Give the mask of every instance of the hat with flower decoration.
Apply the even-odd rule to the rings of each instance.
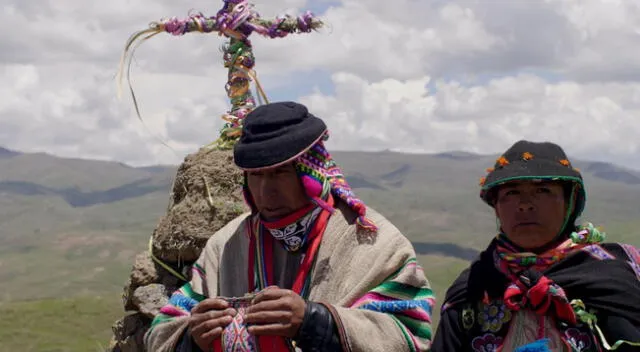
[[[573,209],[575,218],[579,217],[584,209],[586,200],[586,193],[582,176],[579,170],[573,167],[566,154],[559,145],[549,142],[536,142],[521,140],[513,145],[502,155],[497,159],[493,168],[488,169],[488,174],[480,180],[481,189],[480,196],[490,206],[494,206],[495,189],[500,186],[509,182],[526,180],[533,181],[562,181],[572,183],[574,195],[571,200],[575,202]]]

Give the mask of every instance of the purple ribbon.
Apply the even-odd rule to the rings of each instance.
[[[172,17],[172,18],[165,22],[164,25],[165,31],[173,35],[183,35],[186,31],[187,26],[185,21],[183,21],[175,17]]]
[[[313,19],[313,15],[309,10],[302,15],[297,18],[297,23],[300,30],[300,31],[305,32],[310,32],[311,30],[311,26]]]

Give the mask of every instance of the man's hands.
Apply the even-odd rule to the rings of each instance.
[[[226,326],[230,324],[233,318],[237,313],[235,309],[229,307],[228,303],[224,300],[216,298],[212,298],[204,300],[196,305],[193,309],[188,323],[191,335],[196,344],[204,351],[208,351],[212,348],[213,341],[220,337]]]
[[[252,304],[246,311],[245,319],[245,323],[249,325],[248,330],[250,334],[257,335],[271,335],[282,336],[291,338],[295,337],[303,321],[306,307],[306,302],[297,294],[290,290],[281,289],[276,287],[269,287],[261,292],[253,299]]]
[[[306,302],[297,294],[290,290],[282,289],[272,286],[257,294],[252,303],[245,311],[244,323],[248,325],[248,332],[253,335],[268,335],[294,338],[301,326],[305,315]],[[229,303],[222,299],[216,298],[211,298],[202,301],[193,308],[188,324],[191,336],[197,345],[204,351],[208,351],[216,339],[220,338],[225,328],[230,324],[237,313],[235,309],[229,307]]]

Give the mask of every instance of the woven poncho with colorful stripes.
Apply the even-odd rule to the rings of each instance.
[[[364,295],[351,304],[350,308],[368,310],[388,314],[393,317],[397,325],[402,332],[411,351],[425,351],[430,346],[433,335],[432,328],[432,308],[435,303],[435,298],[431,289],[413,282],[417,271],[421,273],[422,269],[416,259],[412,257],[402,267]],[[192,308],[205,298],[193,290],[191,283],[187,283],[172,294],[168,304],[163,307],[152,323],[151,329],[160,324],[171,321],[179,317],[189,316]],[[192,267],[194,279],[198,282],[206,282],[206,274],[203,268],[197,264]]]
[[[432,337],[432,308],[435,303],[435,297],[433,291],[429,288],[413,284],[414,271],[423,271],[416,259],[412,258],[405,263],[403,267],[390,276],[381,283],[351,305],[351,308],[364,309],[389,314],[395,319],[404,336],[411,351],[420,351],[427,350],[431,343]]]

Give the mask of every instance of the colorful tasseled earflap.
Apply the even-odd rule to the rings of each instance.
[[[328,133],[326,133],[323,138],[316,143],[299,157],[295,161],[296,170],[307,195],[317,204],[321,207],[332,212],[335,210],[325,202],[326,197],[329,193],[345,202],[349,208],[358,214],[356,221],[359,228],[372,232],[377,232],[378,228],[373,221],[366,217],[366,206],[363,201],[356,197],[356,196],[344,177],[342,171],[325,147],[324,143],[328,138]],[[248,188],[246,173],[243,188],[243,194],[247,203],[253,212],[257,211],[251,195]]]
[[[344,176],[340,168],[325,147],[324,143],[328,138],[328,133],[326,133],[323,138],[314,145],[297,159],[296,166],[302,182],[308,195],[318,203],[321,207],[327,207],[323,200],[325,194],[328,190],[333,195],[345,202],[352,210],[358,214],[356,221],[359,228],[373,232],[377,232],[378,228],[371,220],[366,217],[366,206],[363,201],[357,198]]]
[[[326,210],[333,211],[333,208],[328,205],[324,200],[329,192],[331,191],[328,177],[326,170],[326,160],[331,157],[320,140],[298,158],[295,163],[296,170],[307,195],[317,204]],[[328,137],[328,135],[326,132],[323,138],[325,141]]]

